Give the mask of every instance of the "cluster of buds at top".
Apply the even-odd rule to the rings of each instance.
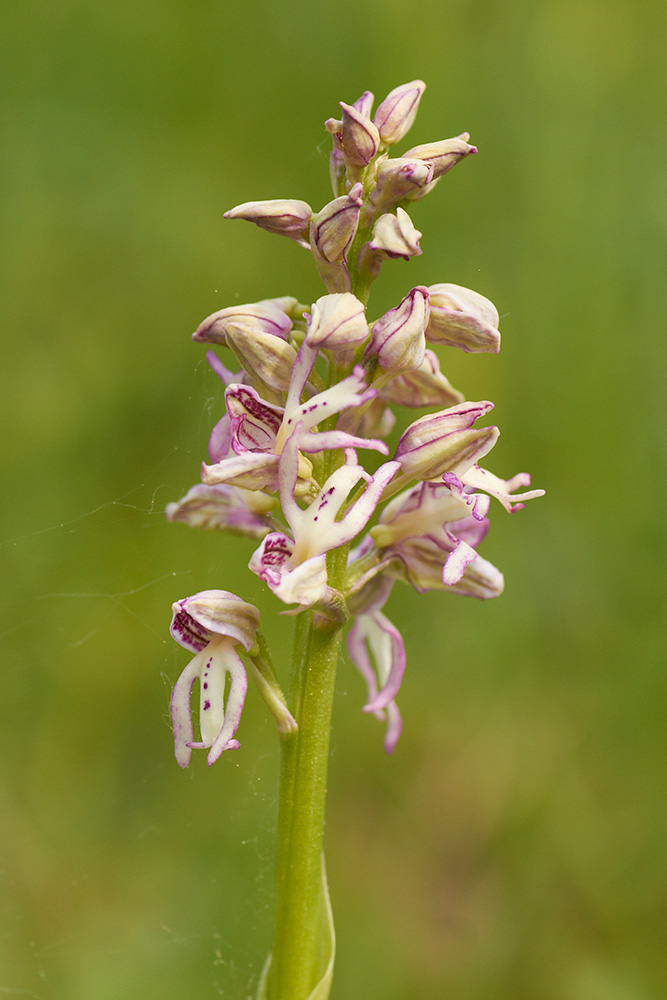
[[[330,163],[334,199],[317,212],[301,199],[248,202],[226,212],[225,219],[245,219],[270,232],[286,236],[311,253],[327,293],[307,305],[289,296],[221,309],[202,321],[192,339],[228,349],[240,369],[232,372],[211,349],[207,361],[224,385],[225,411],[212,430],[200,483],[167,509],[167,517],[196,526],[241,534],[259,543],[248,565],[292,614],[314,611],[321,627],[335,628],[350,622],[347,650],[368,684],[366,711],[386,720],[385,749],[393,751],[402,724],[396,700],[406,660],[402,637],[382,611],[395,581],[406,582],[420,592],[434,589],[487,600],[503,592],[503,575],[476,552],[487,532],[491,497],[513,512],[544,491],[529,490],[530,478],[525,472],[503,481],[479,464],[496,444],[498,427],[478,425],[494,406],[489,401],[466,402],[441,371],[438,344],[472,353],[499,351],[498,311],[483,295],[455,284],[415,285],[383,316],[367,318],[368,292],[384,261],[420,255],[420,237],[407,212],[410,202],[424,196],[460,160],[476,152],[466,133],[390,156],[389,151],[412,127],[425,84],[415,80],[392,91],[372,114],[373,95],[366,91],[352,106],[341,102],[342,117],[325,122],[333,141]],[[192,747],[207,747],[209,764],[233,746],[248,679],[239,646],[281,728],[293,725],[258,629],[259,611],[226,591],[206,591],[174,604],[173,636],[196,654],[174,689],[172,708],[177,761],[186,767]],[[405,426],[392,453],[385,441],[401,407],[430,410]],[[200,679],[200,740],[194,743],[190,704],[191,687]],[[370,472],[360,462],[359,452],[377,453]],[[342,548],[344,559],[328,560],[326,555]],[[331,577],[333,564],[347,568]]]
[[[309,249],[327,290],[332,293],[353,291],[365,302],[369,287],[385,259],[419,256],[421,234],[411,222],[406,206],[430,192],[441,177],[464,158],[477,152],[467,132],[441,141],[415,146],[398,156],[389,156],[389,149],[402,140],[414,122],[425,84],[418,80],[397,88],[388,95],[372,116],[373,95],[366,91],[352,106],[340,101],[341,119],[328,119],[325,124],[334,141],[330,159],[330,173],[334,199],[315,213],[305,201],[287,199],[244,203],[225,213],[226,219],[245,219],[271,232],[281,234]],[[495,350],[492,344],[474,350]]]

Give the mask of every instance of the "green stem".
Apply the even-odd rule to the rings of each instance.
[[[331,720],[336,670],[342,633],[341,626],[310,612],[302,612],[296,619],[292,675],[288,703],[298,728],[281,732],[281,762],[276,879],[276,902],[273,946],[266,989],[262,980],[262,995],[273,1000],[308,1000],[319,983],[318,1000],[327,1000],[330,975],[332,927],[327,890],[324,883],[322,854]],[[369,238],[375,213],[371,208],[362,218],[350,255],[350,276],[352,290],[365,305],[374,275],[360,274],[357,264],[360,249]],[[340,590],[345,576],[349,544],[327,554],[328,584]],[[345,460],[342,452],[331,450],[322,455],[323,481]],[[332,360],[329,370],[328,385],[346,375]]]
[[[370,292],[370,287],[376,276],[369,273],[362,273],[357,266],[361,249],[370,238],[374,216],[370,215],[368,219],[361,219],[354,239],[348,255],[348,268],[350,275],[351,291],[363,304],[367,305]]]
[[[295,635],[292,704],[298,731],[281,734],[281,779],[278,836],[275,927],[270,977],[270,1000],[306,1000],[322,975],[322,938],[325,933],[322,874],[322,850],[331,717],[335,677],[341,634],[339,627],[334,631],[314,625],[312,612],[298,616]]]

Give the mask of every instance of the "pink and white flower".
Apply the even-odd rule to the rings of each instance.
[[[280,484],[279,469],[280,457],[286,441],[299,425],[298,448],[299,452],[298,479],[301,493],[308,491],[313,466],[304,455],[332,449],[367,448],[388,454],[387,444],[379,440],[363,438],[339,430],[317,431],[317,425],[328,417],[362,405],[377,396],[377,389],[367,387],[364,370],[357,365],[351,374],[335,385],[301,402],[319,349],[306,338],[296,358],[291,375],[290,389],[284,407],[266,402],[253,387],[242,384],[228,385],[225,395],[228,412],[229,453],[221,456],[213,465],[202,465],[202,481],[208,485],[224,483],[252,490],[265,489],[275,493]]]
[[[298,474],[298,450],[301,428],[300,423],[286,443],[280,459],[280,496],[282,510],[290,528],[292,537],[276,532],[268,534],[250,561],[250,567],[284,603],[298,603],[300,610],[324,601],[327,595],[326,552],[349,543],[364,529],[375,509],[387,484],[399,469],[398,462],[385,462],[372,477],[356,461],[356,457],[351,449],[347,452],[348,460],[327,479],[314,500],[307,508],[300,507],[295,497],[295,490]],[[352,489],[362,480],[366,480],[366,487],[359,497],[341,513]]]
[[[240,644],[248,653],[255,644],[255,633],[259,623],[259,610],[232,593],[220,590],[208,590],[175,602],[170,630],[173,638],[195,655],[176,682],[171,699],[171,713],[177,762],[182,767],[188,767],[192,749],[208,749],[207,763],[211,766],[225,750],[238,748],[240,744],[234,737],[239,725],[247,689],[246,669],[236,650]],[[194,741],[191,704],[192,689],[197,679],[200,684],[199,741]],[[226,692],[228,675],[230,688]]]

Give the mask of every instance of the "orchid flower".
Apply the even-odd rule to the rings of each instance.
[[[418,537],[420,547],[427,538],[446,556],[442,570],[442,583],[452,586],[460,581],[467,565],[478,557],[474,547],[485,537],[488,527],[489,497],[482,494],[470,495],[451,489],[446,484],[422,483],[394,498],[383,510],[379,523],[370,533],[376,545],[400,557],[406,565],[409,574],[412,561],[412,540]],[[472,522],[468,531],[461,535],[456,530],[459,523],[468,519]]]
[[[301,452],[314,453],[326,450],[364,447],[388,454],[387,444],[379,440],[355,436],[340,430],[316,431],[317,424],[330,416],[362,405],[377,396],[377,390],[367,386],[363,369],[357,365],[351,374],[335,385],[301,402],[318,353],[318,347],[306,338],[295,360],[285,407],[264,401],[251,385],[228,384],[225,395],[228,411],[224,429],[228,429],[230,454],[222,455],[213,465],[202,465],[202,481],[209,486],[224,483],[252,490],[266,489],[273,492],[279,488],[279,459],[286,440],[300,426],[298,441],[299,458],[298,477],[300,484],[305,484],[312,476],[312,464]],[[306,493],[307,487],[299,490]]]
[[[419,479],[423,481],[442,481],[461,494],[465,488],[469,491],[479,488],[497,498],[510,513],[523,508],[523,501],[544,495],[545,490],[534,490],[511,496],[518,487],[530,485],[530,474],[520,473],[508,480],[503,480],[479,466],[476,461],[492,449],[499,435],[498,427],[474,429],[471,424],[491,410],[494,405],[488,402],[459,404],[439,413],[426,415],[409,426],[399,440],[395,456],[402,464],[402,473],[392,484],[391,493],[411,479]]]
[[[172,693],[171,708],[176,760],[181,767],[188,767],[192,749],[209,749],[207,764],[212,765],[225,750],[238,748],[240,744],[234,737],[239,724],[247,689],[246,669],[236,650],[239,644],[248,652],[255,646],[255,633],[259,623],[259,610],[231,593],[220,590],[208,590],[175,602],[170,630],[173,639],[196,654],[178,679]],[[194,741],[191,706],[192,687],[198,679],[200,683],[200,741]],[[225,694],[228,674],[230,678],[229,691]]]
[[[374,511],[386,486],[401,466],[396,462],[385,462],[372,477],[356,461],[356,457],[351,449],[346,453],[346,463],[331,474],[310,506],[304,509],[296,502],[295,491],[298,474],[298,447],[303,425],[300,421],[284,447],[280,462],[280,497],[282,510],[293,536],[276,532],[268,534],[250,561],[250,567],[284,603],[298,602],[300,610],[324,600],[327,592],[326,564],[325,555],[329,551],[349,543],[363,530]],[[340,515],[351,491],[361,480],[366,480],[366,487],[359,497]]]
[[[428,414],[413,422],[400,437],[395,454],[402,467],[401,474],[392,485],[392,494],[412,480],[431,481],[441,481],[444,473],[454,473],[460,477],[470,468],[475,461],[488,453],[493,447],[499,435],[498,427],[473,428],[474,422],[492,409],[494,405],[487,401],[477,402],[465,402],[434,414]]]
[[[294,535],[295,543],[294,558],[297,563],[347,544],[361,532],[375,510],[385,488],[401,466],[394,460],[384,463],[372,477],[356,462],[356,456],[351,449],[346,452],[346,462],[327,479],[314,502],[306,509],[300,508],[293,494],[297,473],[297,451],[300,424],[293,436],[288,441],[283,452],[280,473],[280,496],[283,513]],[[363,478],[367,484],[361,495],[339,517],[342,507],[351,491]]]

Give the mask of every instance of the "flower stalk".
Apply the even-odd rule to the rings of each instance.
[[[298,730],[281,735],[281,761],[276,878],[276,903],[273,948],[269,976],[271,1000],[287,1000],[309,997],[324,975],[329,959],[323,946],[328,934],[322,855],[332,704],[342,629],[331,630],[313,625],[313,612],[308,612],[297,620],[293,664],[294,707]]]

